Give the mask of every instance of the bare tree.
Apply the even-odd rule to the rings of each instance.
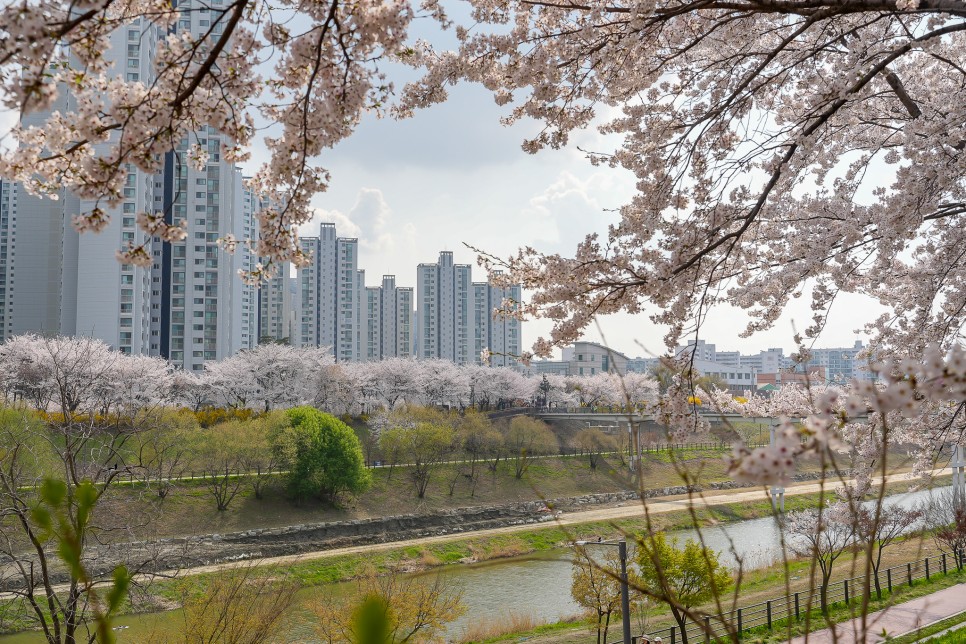
[[[73,644],[79,641],[92,641],[104,627],[101,617],[118,598],[109,592],[98,591],[106,582],[125,589],[127,574],[121,568],[114,579],[97,569],[86,547],[92,540],[105,538],[112,530],[131,530],[131,526],[108,511],[121,475],[139,466],[136,445],[141,435],[156,426],[163,402],[166,368],[162,362],[143,359],[120,366],[125,357],[96,340],[84,338],[43,338],[20,336],[0,348],[0,366],[5,367],[11,360],[20,365],[20,373],[31,373],[29,400],[41,404],[42,415],[21,408],[0,411],[0,547],[7,590],[21,598],[25,616],[33,621],[49,644]],[[148,563],[143,559],[129,562],[132,574]]]
[[[882,594],[879,573],[884,549],[918,523],[924,514],[919,510],[908,510],[899,505],[884,507],[876,503],[872,508],[860,506],[855,509],[856,541],[866,546],[870,562],[877,597],[881,600]]]
[[[789,544],[793,552],[799,556],[811,558],[821,571],[820,598],[820,606],[823,613],[828,613],[828,588],[835,563],[856,540],[856,523],[848,518],[848,506],[842,502],[831,507],[818,510],[806,510],[789,514],[785,519],[785,527],[789,536]]]

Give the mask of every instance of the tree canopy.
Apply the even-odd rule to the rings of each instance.
[[[688,643],[685,626],[686,618],[696,622],[690,613],[691,609],[713,599],[722,597],[733,582],[731,573],[719,560],[717,552],[708,549],[692,539],[686,541],[683,548],[679,548],[676,541],[667,541],[664,532],[642,537],[638,541],[637,560],[642,590],[648,595],[668,604],[679,626],[683,642]]]
[[[273,438],[274,446],[288,466],[287,484],[289,491],[293,496],[300,499],[318,495],[332,501],[341,493],[359,493],[367,488],[371,480],[371,475],[365,467],[360,443],[352,429],[336,418],[310,407],[297,407],[285,411],[289,424],[278,430]]]
[[[966,3],[911,0],[837,2],[833,0],[711,3],[686,0],[648,3],[472,0],[474,28],[457,30],[461,47],[453,53],[422,47],[415,62],[430,69],[422,81],[407,88],[406,101],[417,106],[444,100],[446,84],[462,79],[482,83],[510,110],[507,121],[535,118],[544,128],[523,146],[528,151],[563,147],[577,130],[595,127],[619,142],[613,148],[587,151],[591,163],[629,170],[637,180],[637,192],[604,238],[590,234],[569,257],[527,248],[505,262],[511,269],[503,278],[535,291],[523,312],[555,321],[550,340],[537,343],[538,354],[577,339],[595,315],[617,312],[645,313],[670,326],[668,346],[701,323],[709,309],[725,302],[750,312],[749,332],[769,327],[790,300],[810,289],[816,318],[803,335],[818,336],[838,292],[864,293],[884,304],[888,312],[871,325],[876,346],[914,353],[934,341],[948,346],[959,339],[966,314],[964,246],[966,131],[961,105],[966,94]]]

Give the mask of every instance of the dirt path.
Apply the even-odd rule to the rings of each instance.
[[[196,567],[180,571],[166,571],[161,575],[183,576],[210,573],[250,565],[253,561],[260,565],[284,565],[333,557],[455,541],[481,537],[487,537],[536,530],[543,526],[555,526],[560,527],[638,517],[642,517],[642,505],[636,501],[616,506],[562,514],[545,523],[532,523],[474,531],[460,532],[389,542],[337,548],[299,554],[223,563]],[[740,490],[723,490],[704,493],[693,498],[697,507],[709,507],[755,501],[767,500],[770,496],[762,489]],[[655,497],[646,500],[647,511],[652,515],[687,510],[691,503],[685,494],[674,497]],[[823,483],[802,483],[790,486],[785,490],[786,497],[818,493],[823,487]],[[917,478],[908,473],[886,476],[886,482],[908,481]],[[824,483],[825,492],[830,494],[837,485],[828,481]],[[944,471],[937,469],[932,472],[933,476],[943,475]]]

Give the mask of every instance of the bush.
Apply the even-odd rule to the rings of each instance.
[[[333,502],[342,493],[358,494],[368,488],[372,478],[365,466],[360,442],[351,428],[336,418],[311,407],[304,406],[290,409],[284,413],[288,423],[273,430],[272,443],[280,459],[288,465],[287,486],[289,493],[299,501],[314,495]]]
[[[198,423],[203,428],[207,428],[223,422],[235,420],[240,421],[247,421],[258,416],[253,410],[247,408],[231,409],[207,407],[193,412]]]

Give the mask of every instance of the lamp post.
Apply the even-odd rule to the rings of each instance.
[[[544,374],[541,381],[539,387],[542,397],[540,402],[540,406],[549,409],[549,393],[552,387],[548,380],[547,376],[548,375]]]
[[[596,545],[617,546],[619,555],[620,567],[621,601],[623,636],[623,644],[632,644],[630,620],[629,595],[629,588],[627,572],[627,546],[625,538],[617,541],[577,541],[573,543],[578,546]]]

